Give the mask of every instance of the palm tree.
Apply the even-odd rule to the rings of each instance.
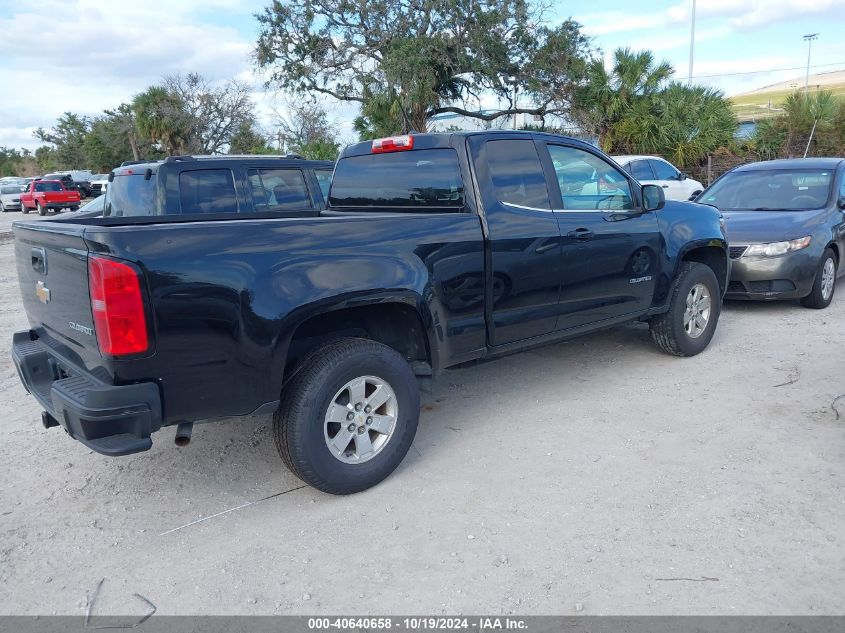
[[[588,66],[586,84],[576,92],[574,99],[574,115],[599,137],[600,144],[605,151],[612,151],[614,147],[613,131],[616,125],[633,111],[643,101],[658,93],[670,79],[674,71],[670,63],[666,61],[657,64],[651,51],[633,51],[629,48],[618,48],[613,55],[613,67],[608,71],[602,59],[593,59]]]
[[[149,138],[155,143],[159,143],[168,154],[184,153],[190,134],[190,125],[181,101],[177,96],[161,86],[152,86],[135,97],[132,104],[132,109],[135,114],[139,135]]]

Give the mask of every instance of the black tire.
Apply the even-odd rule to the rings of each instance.
[[[829,306],[835,293],[835,286],[838,269],[838,262],[835,254],[831,249],[827,248],[823,253],[819,263],[811,292],[800,300],[803,306],[813,309],[823,309]],[[823,273],[825,265],[829,260],[832,261],[833,271],[833,284],[829,291],[829,296],[825,297],[825,292],[823,286]]]
[[[718,281],[712,269],[704,264],[696,262],[683,262],[670,290],[669,310],[665,313],[652,318],[649,322],[652,339],[662,351],[677,356],[687,357],[696,355],[707,347],[715,331],[721,311],[722,297]],[[710,313],[703,331],[695,338],[685,330],[684,317],[687,299],[691,291],[698,284],[704,285],[710,295]]]
[[[41,202],[36,202],[36,209],[39,215],[41,216],[45,216],[46,214],[46,209],[39,203]]]
[[[315,351],[300,364],[289,384],[284,388],[279,409],[273,419],[273,436],[278,451],[287,467],[301,480],[326,493],[342,495],[360,492],[377,484],[391,474],[404,458],[415,436],[419,418],[419,393],[416,379],[409,365],[400,354],[388,346],[367,339],[345,338],[329,343]],[[325,415],[336,394],[350,381],[362,376],[376,376],[388,383],[396,397],[398,413],[392,434],[375,456],[361,463],[346,463],[332,453],[326,443]]]
[[[28,214],[30,210],[30,209],[23,204],[22,203],[21,208],[23,214]]]

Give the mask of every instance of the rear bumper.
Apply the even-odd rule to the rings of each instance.
[[[50,202],[42,203],[42,207],[49,209],[58,209],[67,208],[75,206],[80,206],[82,200],[75,200],[77,201],[54,202]]]
[[[110,456],[121,456],[148,450],[152,447],[151,434],[161,428],[162,418],[159,388],[154,382],[120,386],[110,385],[95,378],[92,374],[60,357],[53,349],[39,340],[34,340],[30,331],[21,331],[13,335],[12,357],[22,383],[44,408],[72,437],[98,453]]]

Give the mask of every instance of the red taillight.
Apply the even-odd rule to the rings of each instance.
[[[149,347],[146,320],[138,272],[129,265],[103,257],[90,256],[88,261],[89,279],[89,291],[96,334],[100,352],[106,356],[121,356],[139,354],[147,351]]]
[[[414,141],[414,137],[410,135],[398,136],[372,140],[372,153],[382,153],[409,150],[413,149]]]

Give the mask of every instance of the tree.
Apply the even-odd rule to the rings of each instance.
[[[213,84],[197,73],[189,73],[185,75],[178,74],[165,77],[164,86],[168,92],[177,97],[184,113],[189,121],[190,132],[187,147],[187,151],[208,154],[222,153],[227,147],[231,138],[244,122],[250,124],[254,120],[253,105],[249,86],[234,79],[228,81],[219,86]]]
[[[56,125],[49,131],[39,127],[34,133],[35,137],[43,142],[54,146],[53,159],[57,168],[76,169],[83,169],[86,165],[87,159],[84,148],[85,138],[90,128],[90,120],[86,117],[69,112],[65,112],[57,121]]]
[[[589,63],[586,74],[586,82],[575,90],[574,118],[585,128],[598,136],[603,151],[613,151],[616,141],[613,134],[618,124],[632,113],[634,108],[660,91],[671,78],[674,69],[666,60],[657,65],[650,51],[633,52],[628,48],[618,48],[613,55],[613,67],[608,71],[602,59],[596,58]]]
[[[152,86],[135,97],[132,104],[132,110],[136,118],[136,125],[139,135],[149,138],[154,143],[158,143],[167,154],[186,154],[191,132],[191,119],[186,113],[182,100],[175,94],[160,86]]]
[[[242,121],[231,136],[229,140],[229,154],[272,154],[277,152],[270,144],[268,139],[258,130],[254,121]]]
[[[290,113],[287,117],[279,116],[279,135],[287,151],[299,154],[306,158],[317,160],[335,160],[338,155],[340,146],[337,140],[337,128],[329,122],[325,109],[318,103],[303,102],[289,105]]]
[[[573,86],[583,72],[590,47],[578,24],[570,20],[553,29],[541,24],[541,17],[527,0],[415,0],[409,3],[392,0],[276,0],[257,17],[261,28],[255,56],[259,67],[270,72],[270,82],[297,93],[321,93],[343,101],[357,102],[365,108],[370,98],[389,96],[391,116],[379,122],[402,120],[402,131],[425,131],[430,118],[446,111],[488,121],[518,113],[540,114],[565,108]],[[491,94],[507,105],[483,113],[479,106],[482,93]],[[531,105],[516,107],[514,92],[524,95]]]
[[[84,145],[89,167],[99,172],[107,172],[127,160],[138,160],[142,158],[155,158],[161,154],[155,149],[150,140],[139,135],[134,113],[129,104],[121,104],[118,108],[104,111],[104,116],[97,117],[92,120],[89,131],[85,138]]]
[[[24,158],[22,152],[16,149],[4,146],[0,146],[0,176],[10,176],[19,175],[19,171]]]
[[[821,90],[817,92],[807,93],[799,90],[785,98],[782,115],[764,120],[758,123],[750,144],[761,157],[768,158],[803,156],[806,151],[808,155],[823,156],[836,156],[845,153],[845,99],[838,98],[829,91]]]

